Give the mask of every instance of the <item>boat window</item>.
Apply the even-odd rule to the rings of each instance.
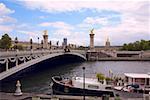
[[[99,86],[93,85],[88,85],[88,88],[92,88],[97,89],[99,88]]]

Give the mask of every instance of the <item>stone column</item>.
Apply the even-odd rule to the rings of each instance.
[[[43,47],[44,49],[48,49],[48,31],[46,29],[44,32],[43,39],[44,39],[43,43]]]
[[[89,33],[90,37],[90,50],[94,50],[94,36],[95,34],[93,32],[94,29],[92,29],[90,35]]]

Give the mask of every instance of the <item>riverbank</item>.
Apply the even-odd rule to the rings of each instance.
[[[102,58],[90,57],[92,58],[88,59],[88,61],[150,61],[150,58],[141,58],[127,57],[112,57]]]
[[[54,95],[42,94],[28,93],[23,93],[23,95],[21,96],[15,96],[13,95],[15,94],[11,93],[0,92],[0,100],[83,100],[83,96],[75,96],[61,95]],[[102,100],[102,97],[96,97],[86,96],[85,99],[88,100]],[[126,99],[131,100],[141,100],[144,98],[125,98],[121,97],[120,96],[121,100],[128,100]],[[115,100],[115,98],[109,98],[109,100]]]

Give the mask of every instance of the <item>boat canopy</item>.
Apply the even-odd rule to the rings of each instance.
[[[123,74],[127,77],[134,78],[150,78],[150,74],[146,74],[136,73],[125,73]]]
[[[85,84],[87,84],[100,85],[102,83],[98,82],[98,80],[93,78],[85,78]],[[74,81],[81,83],[83,83],[83,77],[74,77],[74,79],[73,77]]]

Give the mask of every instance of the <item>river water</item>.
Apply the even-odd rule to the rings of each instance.
[[[29,73],[20,79],[20,81],[22,85],[22,87],[21,87],[23,92],[43,93],[51,93],[50,85],[51,81],[51,77],[57,75],[61,75],[68,78],[74,76],[82,76],[83,74],[82,66],[83,67],[84,65],[85,69],[85,73],[86,77],[95,77],[96,75],[96,73],[102,73],[106,75],[107,77],[109,74],[109,70],[111,70],[115,76],[123,76],[123,74],[127,72],[138,73],[146,73],[150,72],[150,62],[146,61],[96,61],[94,62],[88,62],[78,63],[66,65],[60,66],[56,66],[52,68],[48,68],[44,70],[32,72],[33,73]],[[12,81],[10,81],[3,83],[0,87],[1,87],[1,91],[12,92],[16,91],[15,90],[16,79]]]

